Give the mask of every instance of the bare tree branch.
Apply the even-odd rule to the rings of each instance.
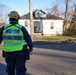
[[[6,19],[7,16],[8,11],[9,13],[9,7],[8,7],[4,4],[0,4],[0,22],[6,22],[7,18]]]

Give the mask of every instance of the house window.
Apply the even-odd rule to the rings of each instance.
[[[53,29],[54,29],[54,22],[51,22],[50,24],[50,28]]]
[[[25,21],[25,27],[29,26],[28,25],[28,21]]]
[[[34,29],[34,33],[39,33],[40,31],[40,27],[39,26],[35,26]]]

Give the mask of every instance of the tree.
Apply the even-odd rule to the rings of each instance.
[[[0,22],[6,22],[7,20],[7,15],[9,11],[9,6],[8,8],[5,4],[1,4],[0,2]]]
[[[68,14],[67,16],[68,12],[68,6],[69,0],[65,0],[65,11],[64,20],[63,31],[63,35],[67,34],[66,33],[67,25],[67,18]]]
[[[60,10],[58,5],[56,5],[54,6],[53,7],[51,12],[54,14],[52,15],[59,16],[60,16]]]
[[[55,2],[51,8],[45,9],[49,12],[47,13],[51,13],[53,15],[57,16],[61,16],[60,8],[59,5],[58,1],[55,1]]]
[[[76,0],[54,0],[55,3],[53,4],[52,8],[48,8],[50,9],[48,10],[52,12],[49,12],[56,16],[64,18],[63,32],[63,33],[66,33],[67,27],[67,22],[71,22],[72,18],[72,16],[74,13],[74,9],[75,5],[74,4],[76,1]],[[64,34],[64,35],[65,35],[66,34]]]
[[[75,6],[75,10],[73,15],[72,18],[69,28],[67,30],[66,35],[72,36],[76,36],[76,4]]]
[[[66,9],[65,12],[65,16],[64,21],[65,19],[64,24],[64,28],[63,26],[64,34],[65,35],[74,35],[75,32],[76,34],[75,30],[76,31],[75,27],[76,28],[75,26],[76,24],[74,21],[76,20],[74,20],[76,15],[75,12],[76,14],[76,7],[75,10],[73,12],[71,11],[69,13],[69,3],[72,1],[70,0],[65,0]],[[67,21],[71,22],[70,23],[70,25],[67,29]],[[75,4],[72,2],[74,6],[75,8]],[[70,13],[72,12],[72,14]]]
[[[68,21],[71,21],[71,18],[74,12],[74,3],[73,5],[72,1],[75,2],[75,0],[54,0],[53,7],[52,5],[50,9],[50,5],[49,8],[46,9],[48,13],[50,13],[56,16],[61,17]]]

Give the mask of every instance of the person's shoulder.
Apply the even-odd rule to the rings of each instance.
[[[3,25],[0,29],[0,32],[3,32],[4,28],[4,27]]]
[[[4,29],[4,27],[3,25],[0,29],[0,30],[3,29]]]
[[[19,25],[21,28],[22,29],[26,29],[23,25],[19,24]]]
[[[25,27],[23,25],[19,24],[17,24],[21,27]]]

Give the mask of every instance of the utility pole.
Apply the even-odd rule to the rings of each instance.
[[[30,32],[32,40],[33,40],[34,28],[33,22],[33,18],[32,5],[32,0],[29,0],[29,5],[30,17]]]

